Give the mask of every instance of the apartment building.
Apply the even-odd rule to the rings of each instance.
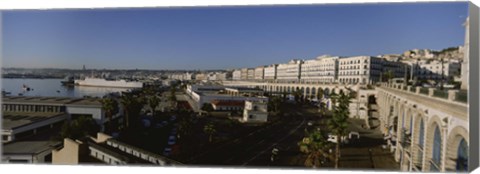
[[[380,77],[383,69],[383,65],[384,59],[370,56],[357,56],[353,57],[339,58],[338,82],[342,83],[353,84],[357,83],[366,84],[372,84],[380,81]]]
[[[264,67],[262,66],[255,68],[254,77],[255,75],[254,79],[257,80],[263,80],[264,78]]]
[[[272,64],[274,65],[270,65],[264,68],[264,80],[269,81],[276,80],[277,74],[277,64]]]
[[[338,74],[338,61],[339,57],[321,56],[315,59],[311,60],[307,60],[302,63],[301,66],[301,81],[306,82],[320,82],[331,83],[336,81]]]
[[[287,82],[296,82],[300,80],[301,65],[303,61],[301,60],[293,59],[295,60],[292,60],[287,63],[283,64],[279,64],[277,67],[277,79],[278,81]]]

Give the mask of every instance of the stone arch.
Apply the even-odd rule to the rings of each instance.
[[[468,152],[469,136],[468,132],[465,128],[461,126],[456,126],[458,127],[453,128],[449,135],[448,134],[447,143],[446,157],[445,169],[448,171],[468,172]],[[467,158],[462,158],[462,157],[466,157]],[[466,153],[464,153],[465,151],[466,149]],[[460,152],[461,154],[458,153]]]
[[[443,143],[442,142],[445,136],[442,130],[442,123],[441,119],[437,116],[432,116],[429,120],[427,126],[426,136],[425,151],[425,157],[424,168],[423,166],[424,171],[436,171],[436,170],[440,171],[443,157],[442,156]],[[433,162],[436,161],[436,167],[432,165],[432,161]]]
[[[413,112],[410,107],[409,109],[407,106],[405,113],[405,126],[404,126],[407,131],[407,132],[412,133],[413,127]]]
[[[313,98],[317,98],[317,94],[316,96],[317,92],[317,91],[315,87],[312,87],[311,92],[311,97]]]
[[[306,87],[306,89],[305,93],[307,98],[310,98],[310,88],[308,87]]]
[[[414,125],[413,129],[415,130],[413,133],[412,151],[412,155],[413,165],[414,165],[421,169],[423,165],[423,160],[425,148],[425,142],[426,132],[425,128],[426,128],[425,118],[426,117],[421,114],[417,113],[414,112]]]
[[[328,87],[324,89],[324,96],[327,97],[330,95],[330,89]]]

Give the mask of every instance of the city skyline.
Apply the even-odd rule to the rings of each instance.
[[[227,69],[282,63],[292,59],[310,59],[325,54],[337,56],[350,56],[390,54],[398,54],[414,48],[438,50],[449,47],[462,45],[464,41],[464,29],[461,25],[467,16],[467,3],[463,2],[447,3],[362,4],[336,5],[286,6],[207,7],[189,8],[98,9],[90,10],[3,11],[3,67],[46,68],[56,68],[79,69],[84,65],[93,69],[130,69],[173,70],[177,69],[192,70]]]

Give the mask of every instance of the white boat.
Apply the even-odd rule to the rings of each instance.
[[[107,87],[111,87],[130,88],[141,88],[143,87],[143,83],[141,82],[128,82],[124,80],[108,80],[101,78],[90,78],[88,77],[83,80],[76,80],[74,81],[75,85],[84,86],[88,86]]]

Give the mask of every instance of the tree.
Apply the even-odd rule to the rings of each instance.
[[[332,118],[328,121],[328,127],[331,131],[333,135],[337,136],[337,139],[335,155],[335,168],[338,168],[338,164],[340,153],[340,149],[341,137],[345,136],[347,135],[348,121],[349,112],[350,96],[344,94],[341,90],[340,94],[334,97],[339,103],[334,109]]]
[[[96,121],[90,117],[85,116],[81,116],[69,122],[64,123],[60,132],[60,138],[63,139],[65,138],[76,139],[82,138],[89,135],[93,135],[98,132],[100,131],[100,126],[96,124]]]
[[[382,81],[387,81],[387,82],[394,77],[394,75],[392,71],[393,70],[388,70],[388,71],[383,73],[382,78],[383,78]]]
[[[305,161],[304,165],[308,167],[312,167],[316,168],[321,166],[323,159],[327,158],[333,161],[334,157],[328,152],[330,148],[331,144],[327,142],[325,138],[321,133],[320,128],[317,128],[310,132],[306,130],[305,132],[306,136],[301,141],[297,143],[299,147],[301,152],[307,154],[307,157]]]
[[[108,132],[112,131],[112,118],[117,112],[118,114],[118,102],[115,100],[111,98],[104,98],[101,100],[102,106],[102,108],[105,112],[105,114],[108,119],[108,123],[106,128],[106,132]]]
[[[143,97],[127,93],[121,96],[121,102],[124,108],[125,122],[124,120],[125,126],[125,128],[129,128],[136,127],[136,124],[134,124],[137,120],[139,117],[140,112],[143,107],[145,102],[144,101]]]
[[[175,85],[173,86],[172,86],[170,90],[170,94],[168,98],[171,104],[171,109],[176,109],[177,98],[176,97],[176,85]]]
[[[181,136],[182,137],[188,135],[190,135],[190,131],[191,133],[194,118],[190,115],[188,114],[183,117],[180,117],[179,122],[178,129],[179,127],[179,132]]]
[[[324,95],[324,90],[320,88],[318,91],[317,95],[317,99],[320,101],[321,101]]]
[[[217,133],[216,132],[216,129],[213,123],[211,122],[210,122],[205,125],[203,130],[205,134],[206,133],[209,137],[209,142],[212,142],[212,138],[213,134]]]
[[[298,89],[294,91],[293,94],[296,102],[299,103],[301,99],[302,93],[303,92],[299,89]]]
[[[201,106],[201,110],[202,110],[208,113],[209,114],[214,110],[213,106],[209,103],[204,103],[202,107]]]
[[[158,96],[154,95],[150,96],[148,99],[148,103],[151,109],[152,117],[153,117],[155,113],[155,109],[159,104],[160,102],[160,98]]]
[[[281,103],[281,101],[280,97],[276,96],[274,96],[270,99],[272,100],[269,100],[269,109],[270,107],[273,112],[278,112],[280,103]]]

